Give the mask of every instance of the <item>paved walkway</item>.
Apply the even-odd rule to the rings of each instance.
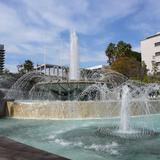
[[[0,136],[0,160],[69,160],[66,158],[64,158],[42,150],[37,149],[21,143],[15,141],[5,137]]]

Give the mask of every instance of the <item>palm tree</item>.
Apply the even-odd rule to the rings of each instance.
[[[30,60],[25,60],[24,66],[24,70],[27,72],[32,71],[34,69],[33,62]]]
[[[108,61],[110,65],[116,60],[121,57],[126,56],[127,56],[127,57],[132,55],[133,51],[132,50],[131,51],[132,47],[129,43],[122,42],[124,41],[119,41],[117,44],[111,43],[110,42],[105,52],[107,57],[108,57]]]
[[[108,62],[110,65],[114,62],[116,55],[116,45],[114,43],[110,43],[107,48],[105,52],[107,57],[108,57]]]
[[[34,70],[34,66],[32,61],[30,60],[25,60],[25,62],[24,63],[17,66],[18,68],[19,73],[24,74],[26,73]]]
[[[119,41],[117,45],[117,50],[116,48],[117,56],[116,54],[117,58],[123,56],[129,56],[131,52],[131,47],[132,49],[131,45],[122,41]]]

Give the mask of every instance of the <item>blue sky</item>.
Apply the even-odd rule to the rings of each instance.
[[[16,71],[16,66],[21,63],[23,63],[25,59],[31,59],[36,64],[40,64],[44,62],[44,52],[46,52],[46,63],[67,65],[69,62],[69,32],[72,28],[76,30],[79,38],[79,46],[81,61],[81,66],[84,67],[102,64],[106,64],[107,60],[104,52],[109,42],[115,42],[122,40],[132,44],[134,50],[139,51],[140,45],[140,41],[146,37],[160,31],[160,0],[0,0],[0,43],[5,44],[6,54],[6,67],[12,71]]]

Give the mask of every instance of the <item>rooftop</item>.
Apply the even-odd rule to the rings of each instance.
[[[94,66],[86,68],[87,69],[93,70],[96,69],[100,69],[104,67],[104,65],[96,65],[98,66]]]
[[[157,33],[144,39],[144,40],[153,38],[159,36],[160,36],[160,32],[157,32]]]

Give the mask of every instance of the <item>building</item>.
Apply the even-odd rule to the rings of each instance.
[[[86,68],[86,69],[91,70],[100,70],[106,66],[104,65],[96,65],[98,66],[94,66]]]
[[[0,44],[0,74],[2,74],[4,69],[4,65],[5,55],[4,45]]]
[[[48,64],[43,64],[41,65],[37,65],[37,67],[35,68],[37,72],[42,72],[46,75],[60,77],[64,78],[68,78],[69,74],[69,68],[65,66],[56,65]]]
[[[156,66],[156,69],[159,74],[160,72],[160,32],[159,32],[154,35],[148,37],[141,41],[141,49],[142,61],[144,61],[147,66],[148,72],[148,73],[152,73],[154,72],[153,70],[153,66]]]

